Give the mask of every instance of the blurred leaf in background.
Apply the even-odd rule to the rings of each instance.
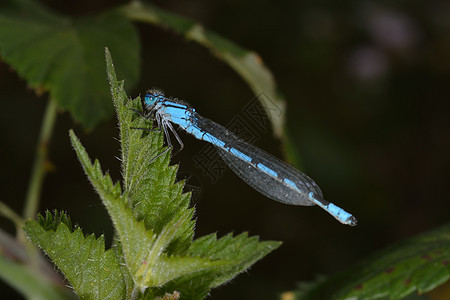
[[[300,300],[327,299],[401,299],[413,293],[424,294],[447,282],[450,278],[450,225],[446,225],[431,231],[392,245],[380,252],[356,264],[346,271],[327,278],[323,278],[314,283],[300,284],[295,299]],[[438,299],[448,299],[449,294],[442,294]]]
[[[8,0],[8,4],[0,6],[0,52],[2,59],[6,62],[22,77],[27,80],[27,85],[40,93],[49,92],[50,98],[57,103],[60,108],[70,111],[74,119],[82,124],[87,129],[91,130],[101,121],[111,116],[113,111],[110,101],[105,74],[103,51],[104,47],[109,47],[117,56],[116,62],[119,73],[127,79],[127,83],[130,88],[136,84],[140,69],[139,61],[140,45],[135,27],[123,15],[109,11],[95,16],[72,18],[53,12],[42,6],[37,1],[25,0]]]

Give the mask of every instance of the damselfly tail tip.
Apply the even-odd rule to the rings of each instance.
[[[356,218],[354,216],[350,216],[346,221],[345,224],[348,225],[352,226],[356,226],[358,222]]]

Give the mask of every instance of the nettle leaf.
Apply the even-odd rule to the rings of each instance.
[[[48,222],[53,218],[48,211],[45,216],[39,216],[39,221],[27,221],[24,229],[30,239],[47,254],[63,273],[77,293],[81,299],[125,299],[125,287],[123,278],[120,276],[118,256],[113,249],[105,251],[104,239],[103,236],[97,239],[92,235],[85,237],[79,228],[73,231],[64,223],[59,221],[69,218],[63,214],[55,214],[52,221]],[[60,223],[52,228],[49,224],[55,224]]]
[[[38,221],[37,221],[40,225],[45,231],[49,231],[51,230],[55,231],[60,224],[62,223],[66,225],[69,229],[73,228],[73,226],[70,218],[67,214],[63,212],[59,212],[56,210],[54,210],[52,215],[48,210],[45,215],[46,216],[44,216],[40,214],[37,216]]]
[[[176,216],[188,212],[189,216],[185,221],[177,224],[178,228],[169,246],[171,255],[184,254],[192,241],[195,222],[191,220],[195,209],[189,209],[190,193],[183,193],[184,181],[176,182],[176,174],[179,166],[169,166],[171,151],[163,146],[163,135],[157,130],[152,132],[140,130],[134,128],[152,128],[152,122],[139,115],[136,111],[142,111],[141,102],[139,98],[130,101],[123,88],[123,82],[117,80],[109,51],[106,51],[106,60],[109,80],[115,108],[119,119],[120,139],[122,147],[121,155],[123,180],[124,189],[137,218],[143,221],[147,229],[151,229],[157,234],[161,233],[166,225]]]
[[[113,184],[108,174],[104,175],[97,160],[92,164],[85,150],[72,130],[70,134],[72,144],[89,179],[100,196],[115,226],[127,266],[138,291],[144,291],[148,288],[161,286],[168,282],[181,276],[227,263],[219,260],[211,260],[207,258],[195,257],[175,257],[167,251],[169,245],[173,243],[177,236],[186,231],[182,228],[188,226],[193,213],[193,209],[187,209],[178,214],[174,214],[171,220],[163,226],[162,231],[157,234],[151,229],[147,230],[143,221],[138,221],[125,198],[127,194],[121,194],[120,184]]]
[[[281,242],[271,241],[260,242],[256,236],[249,237],[246,232],[234,237],[229,234],[217,240],[216,234],[212,234],[196,239],[189,249],[188,255],[195,257],[205,257],[213,261],[217,260],[227,262],[219,268],[211,268],[176,279],[167,286],[166,290],[173,289],[179,291],[181,295],[189,299],[201,299],[208,295],[210,289],[221,285],[247,269],[253,264],[281,245]]]
[[[110,47],[117,56],[117,66],[121,74],[127,78],[128,86],[133,86],[137,82],[139,71],[139,44],[137,34],[132,24],[120,14],[113,12],[108,12],[97,16],[78,18],[73,19],[50,11],[33,1],[17,1],[9,0],[7,5],[2,6],[0,10],[0,56],[17,71],[19,75],[26,79],[29,86],[39,91],[48,91],[51,98],[57,102],[58,106],[71,112],[74,119],[82,123],[87,129],[91,129],[99,122],[109,117],[113,112],[108,92],[107,83],[104,77],[105,72],[103,56],[103,50],[105,46]]]
[[[425,293],[444,283],[450,279],[450,223],[437,229],[393,245],[370,258],[359,263],[347,271],[327,279],[321,279],[318,283],[300,288],[296,299],[401,299],[415,292],[420,293]]]
[[[231,233],[217,240],[216,234],[213,234],[196,239],[190,248],[188,252],[189,255],[207,257],[213,260],[219,259],[233,261],[233,263],[222,269],[216,275],[212,283],[211,287],[219,286],[229,280],[237,274],[245,270],[255,262],[280,246],[282,242],[272,241],[268,241],[260,242],[256,236],[248,237],[248,233],[245,232],[237,236],[233,237]]]
[[[95,239],[92,235],[85,238],[80,229],[70,232],[71,221],[63,212],[52,215],[40,216],[38,222],[28,221],[26,229],[30,239],[43,249],[63,272],[81,298],[94,299],[117,299],[122,298],[145,299],[179,295],[186,299],[201,299],[208,294],[209,290],[227,281],[279,246],[279,242],[259,242],[256,236],[249,238],[246,233],[235,237],[228,235],[218,240],[212,235],[193,241],[194,209],[188,207],[190,195],[182,193],[183,183],[175,183],[177,166],[169,166],[170,153],[164,146],[160,132],[148,132],[134,128],[149,128],[153,125],[136,110],[141,110],[140,98],[129,100],[123,88],[123,82],[117,81],[109,51],[106,50],[107,68],[115,107],[118,115],[122,150],[122,168],[124,176],[123,188],[103,172],[98,159],[93,162],[72,130],[69,134],[71,141],[84,170],[110,215],[116,231],[112,248],[105,252],[103,238]],[[92,266],[85,265],[92,261]]]
[[[245,234],[235,238],[230,235],[218,241],[214,237],[192,241],[194,222],[192,221],[193,209],[188,209],[190,194],[182,194],[183,182],[175,183],[177,166],[169,166],[170,152],[163,145],[163,138],[160,132],[138,130],[134,128],[152,128],[152,124],[135,111],[142,111],[140,99],[129,100],[123,88],[123,82],[117,80],[109,51],[106,50],[106,60],[109,80],[119,122],[120,131],[122,170],[124,177],[124,193],[133,209],[136,219],[142,221],[148,234],[151,230],[152,236],[148,235],[145,241],[141,240],[133,241],[132,236],[142,236],[144,230],[142,226],[138,228],[129,228],[116,226],[126,261],[141,292],[146,287],[155,287],[146,291],[146,295],[162,295],[176,291],[182,292],[184,297],[201,299],[212,288],[228,280],[280,245],[276,242],[259,243],[256,237],[248,238]],[[140,248],[147,251],[139,257],[140,250],[133,252]],[[122,236],[128,238],[126,243]],[[131,247],[125,244],[131,242]]]

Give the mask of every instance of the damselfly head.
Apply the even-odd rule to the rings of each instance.
[[[155,105],[156,102],[161,101],[165,99],[165,96],[163,92],[157,89],[153,88],[146,93],[144,100],[145,104],[147,107],[151,107]]]

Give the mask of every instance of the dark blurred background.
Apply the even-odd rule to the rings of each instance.
[[[208,1],[151,1],[160,7],[195,20],[239,45],[258,52],[273,73],[288,105],[287,122],[303,170],[319,183],[326,198],[354,214],[360,220],[357,227],[343,226],[318,207],[293,207],[274,202],[257,193],[229,171],[212,184],[195,165],[193,158],[205,144],[181,132],[186,148],[172,160],[180,164],[180,173],[192,175],[194,185],[201,187],[201,194],[192,200],[197,209],[196,237],[216,231],[220,236],[230,232],[240,233],[246,230],[262,239],[284,241],[281,247],[228,284],[213,291],[210,299],[274,299],[280,292],[295,288],[297,282],[314,280],[318,276],[338,272],[389,244],[438,226],[450,221],[449,182],[450,124],[450,3],[446,1]],[[136,96],[155,86],[162,88],[169,95],[187,100],[203,115],[221,124],[228,124],[255,97],[240,77],[224,63],[211,56],[208,50],[173,33],[153,26],[138,24],[142,46],[142,71],[140,83],[129,95]],[[92,158],[97,157],[116,180],[120,180],[119,155],[118,131],[114,116],[87,134],[65,111],[58,115],[49,154],[55,170],[47,176],[43,189],[41,209],[65,210],[88,233],[105,234],[109,245],[112,233],[110,220],[83,172],[69,143],[68,130],[73,127]],[[2,111],[0,134],[2,142],[0,159],[2,200],[21,213],[47,96],[37,97],[6,63],[0,63]],[[101,12],[125,1],[67,1],[45,0],[46,4],[57,11],[74,17]],[[279,157],[283,155],[280,141],[275,139],[269,130],[256,142],[258,146]],[[14,291],[1,281],[1,294],[20,299]],[[2,217],[0,227],[14,233],[14,227]]]

